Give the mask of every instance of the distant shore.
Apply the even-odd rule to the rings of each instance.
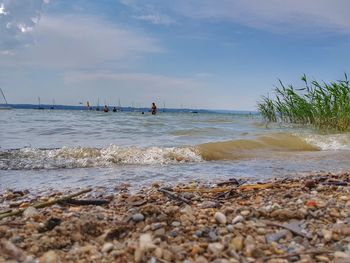
[[[37,259],[41,262],[192,262],[200,263],[219,262],[350,262],[350,172],[339,174],[321,174],[267,181],[259,184],[248,184],[243,181],[231,180],[211,185],[205,183],[181,184],[171,188],[164,188],[158,184],[140,190],[136,193],[129,193],[127,184],[116,186],[114,193],[106,195],[101,188],[88,189],[87,193],[58,202],[68,193],[55,192],[48,196],[37,196],[29,198],[30,193],[23,191],[8,191],[0,195],[1,206],[0,221],[0,262],[11,260],[19,262],[32,262]],[[32,208],[35,203],[48,204],[42,208]],[[18,216],[5,216],[17,211],[21,211]]]

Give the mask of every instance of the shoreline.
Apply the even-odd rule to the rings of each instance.
[[[61,203],[38,209],[30,207],[35,202],[46,202],[62,198],[63,193],[57,191],[43,197],[31,197],[31,202],[25,201],[29,193],[24,191],[6,192],[0,195],[1,210],[0,217],[7,210],[24,209],[23,215],[7,217],[0,220],[0,262],[11,260],[15,262],[182,262],[190,263],[225,262],[350,262],[350,173],[345,172],[340,174],[325,173],[269,180],[263,183],[251,184],[233,180],[216,184],[200,183],[180,184],[171,188],[163,186],[157,183],[130,193],[127,185],[121,185],[112,193],[104,194],[103,189],[95,188],[90,192],[74,198],[81,200],[104,200],[107,204],[97,205],[88,205]]]

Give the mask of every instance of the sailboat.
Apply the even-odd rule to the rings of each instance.
[[[40,96],[39,98],[38,96],[38,108],[37,109],[42,110],[45,108],[41,106]]]
[[[97,108],[96,106],[96,111],[99,111],[100,110],[99,105],[99,99],[98,97]]]
[[[8,103],[2,89],[0,87],[0,91],[2,95],[5,102],[5,104],[0,104],[0,110],[9,110],[13,108],[9,105],[8,104]]]
[[[54,109],[55,107],[55,100],[53,98],[53,102],[51,107],[50,108],[50,109]]]

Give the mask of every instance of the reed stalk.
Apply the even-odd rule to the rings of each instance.
[[[339,80],[335,82],[326,83],[314,80],[309,82],[305,74],[301,78],[304,84],[303,88],[295,89],[292,85],[286,86],[279,79],[279,86],[274,89],[275,98],[273,99],[269,96],[263,96],[257,105],[258,110],[265,120],[271,122],[282,122],[306,125],[312,125],[320,129],[346,131],[350,131],[350,92],[349,83],[346,73],[344,80]]]

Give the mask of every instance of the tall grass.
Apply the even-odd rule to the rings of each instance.
[[[269,95],[264,97],[258,102],[257,107],[264,119],[270,122],[277,122],[277,121],[307,125],[312,125],[320,129],[333,129],[341,131],[350,131],[350,92],[349,83],[346,73],[344,80],[339,80],[335,82],[326,83],[313,80],[309,82],[305,74],[301,78],[304,84],[302,88],[295,89],[292,85],[286,86],[279,80],[279,86],[275,88],[274,93],[275,97],[273,100]]]

